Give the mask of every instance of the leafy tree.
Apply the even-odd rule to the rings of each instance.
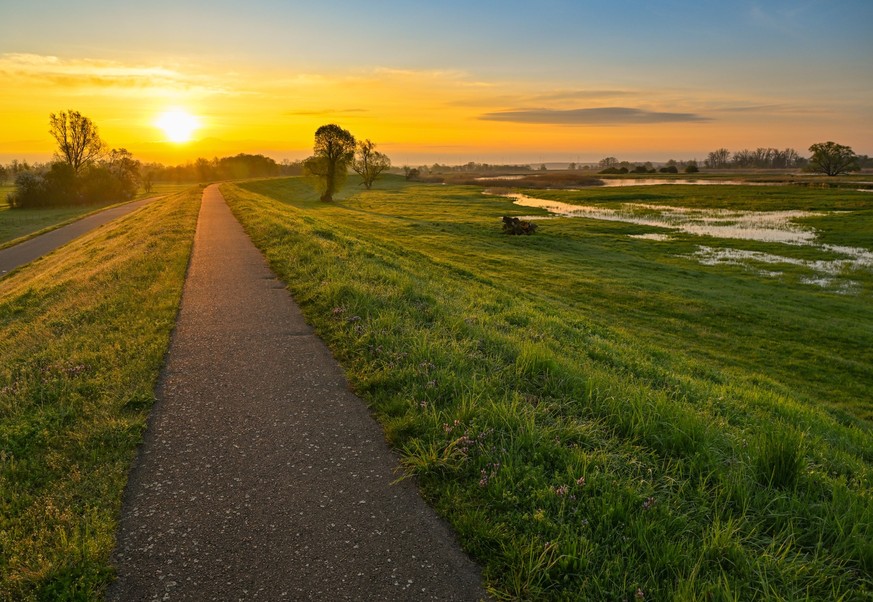
[[[98,159],[103,152],[104,144],[99,135],[96,125],[89,119],[77,111],[50,113],[50,127],[49,132],[58,144],[57,158],[72,167],[74,172],[78,174],[81,168],[92,163]]]
[[[371,189],[373,183],[382,172],[390,168],[391,164],[390,159],[384,154],[375,150],[375,144],[368,139],[357,143],[357,155],[353,161],[352,168],[360,175],[367,190]]]
[[[9,171],[5,166],[1,165],[0,166],[0,186],[4,185],[9,176]]]
[[[134,197],[140,180],[140,171],[141,165],[140,161],[134,159],[132,154],[124,148],[112,150],[106,163],[106,167],[117,182],[121,198],[130,199]]]
[[[607,168],[616,167],[619,163],[617,158],[613,157],[605,157],[599,161],[598,165],[602,168]]]
[[[315,134],[314,155],[304,161],[304,173],[316,181],[322,193],[321,200],[325,202],[333,201],[333,195],[341,186],[347,174],[347,170],[354,157],[355,147],[355,138],[350,132],[335,124],[328,124],[318,128]]]
[[[828,176],[834,176],[859,170],[858,158],[850,147],[829,141],[814,144],[808,148],[812,155],[809,161],[808,169],[813,172],[822,173]]]

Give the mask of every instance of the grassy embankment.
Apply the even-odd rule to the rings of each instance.
[[[499,597],[522,599],[633,599],[638,591],[648,599],[868,599],[873,596],[873,431],[870,424],[873,380],[873,321],[869,312],[873,278],[868,269],[847,274],[860,283],[855,294],[842,295],[801,282],[801,267],[786,266],[782,278],[769,278],[739,266],[701,266],[690,256],[700,244],[774,250],[773,245],[679,235],[667,242],[632,239],[627,235],[658,231],[652,227],[581,219],[544,221],[533,238],[501,235],[499,216],[537,213],[467,187],[410,185],[390,179],[371,192],[349,193],[332,205],[321,204],[301,180],[290,179],[221,187],[235,212],[346,369],[355,390],[367,400],[385,426],[388,438],[435,507],[454,524],[466,549],[484,566],[485,577]],[[606,204],[639,199],[661,204],[853,210],[809,219],[828,243],[872,246],[873,199],[860,193],[823,190],[686,187],[548,192],[562,199]],[[824,255],[825,250],[779,245],[781,254]]]
[[[99,600],[112,575],[109,556],[113,547],[123,488],[153,400],[153,390],[175,320],[199,206],[201,188],[193,188],[160,201],[85,236],[0,281],[0,600]]]
[[[32,209],[10,209],[6,201],[7,194],[13,190],[12,186],[0,187],[0,249],[22,241],[35,235],[64,225],[87,215],[107,208],[114,205],[89,205],[65,207]],[[175,184],[156,184],[150,193],[141,192],[133,200],[165,195],[174,193],[192,187],[188,184],[183,185]]]

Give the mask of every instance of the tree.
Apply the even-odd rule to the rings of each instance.
[[[375,150],[375,144],[368,139],[357,144],[357,155],[353,161],[352,168],[362,177],[363,183],[367,190],[371,189],[373,183],[382,172],[390,168],[391,164],[390,159],[384,154]]]
[[[88,118],[82,115],[77,111],[71,111],[67,113],[62,111],[57,114],[50,113],[50,127],[49,132],[58,144],[58,159],[65,162],[72,167],[74,172],[78,174],[81,168],[93,162],[100,157],[103,152],[104,144],[99,135],[96,125]]]
[[[131,199],[135,194],[139,183],[141,179],[140,174],[141,162],[133,158],[131,153],[122,147],[121,149],[112,149],[106,162],[106,166],[111,174],[117,182],[118,191],[123,199]]]
[[[715,169],[727,167],[729,166],[730,152],[727,148],[721,148],[709,153],[705,163],[706,167]]]
[[[355,138],[350,132],[335,124],[330,124],[319,127],[315,134],[314,155],[304,161],[304,173],[314,178],[322,191],[321,200],[325,202],[333,201],[333,194],[339,189],[347,174],[347,170],[354,157],[355,147]]]
[[[602,168],[607,168],[616,167],[618,164],[618,159],[614,157],[605,157],[599,161],[598,165]]]
[[[812,155],[809,161],[808,169],[813,172],[822,173],[828,176],[834,176],[859,170],[858,158],[850,147],[829,141],[827,142],[814,144],[808,148]]]

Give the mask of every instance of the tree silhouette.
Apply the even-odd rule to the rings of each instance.
[[[58,158],[71,166],[77,175],[82,167],[91,163],[100,157],[104,149],[104,144],[99,135],[96,125],[87,117],[76,111],[50,113],[50,127],[49,132],[58,144]]]
[[[822,143],[816,143],[808,148],[812,155],[809,161],[809,170],[814,172],[823,173],[828,176],[833,176],[859,170],[858,158],[850,147],[829,141]]]
[[[335,124],[328,124],[318,128],[315,134],[314,155],[304,161],[304,172],[308,175],[314,177],[322,190],[321,201],[328,202],[333,201],[333,194],[339,189],[347,174],[348,167],[354,157],[355,147],[355,138],[350,132]]]
[[[364,186],[369,190],[377,177],[391,165],[390,159],[384,154],[375,150],[375,144],[368,139],[357,144],[357,155],[352,164],[354,171],[358,173],[362,178]]]

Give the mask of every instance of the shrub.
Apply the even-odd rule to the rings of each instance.
[[[523,221],[516,217],[505,216],[502,218],[503,222],[503,232],[512,235],[531,235],[537,230],[537,225],[529,221]]]

